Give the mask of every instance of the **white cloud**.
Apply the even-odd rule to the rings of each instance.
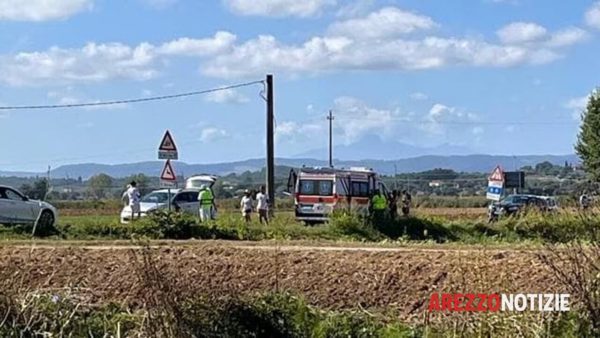
[[[385,109],[375,108],[368,105],[363,101],[352,97],[340,97],[334,100],[334,112],[335,118],[340,122],[335,124],[335,128],[341,135],[343,144],[350,144],[357,141],[365,135],[373,133],[380,136],[390,136],[398,122],[403,121],[408,121],[412,118],[407,114],[402,113],[399,108],[393,109]]]
[[[354,70],[416,70],[433,69],[459,65],[485,67],[506,67],[524,64],[541,64],[551,62],[561,56],[553,50],[545,48],[532,48],[517,46],[503,46],[491,44],[484,41],[469,39],[429,37],[419,40],[392,39],[385,41],[357,41],[344,37],[315,37],[301,45],[287,45],[280,43],[274,36],[260,36],[235,47],[231,53],[220,55],[206,62],[201,69],[205,75],[223,78],[239,78],[260,76],[267,72],[284,73],[289,75],[312,74],[329,71]]]
[[[356,0],[343,6],[337,11],[336,15],[337,17],[346,18],[356,17],[357,16],[366,14],[375,4],[375,0]]]
[[[550,34],[546,28],[535,23],[521,22],[516,22],[507,25],[497,31],[497,34],[502,43],[509,45],[517,45],[526,46],[531,49],[540,48],[554,49],[558,48],[565,47],[579,43],[587,39],[590,35],[584,30],[577,27],[568,27],[557,31]]]
[[[221,103],[238,104],[245,103],[249,101],[249,99],[234,89],[227,89],[223,90],[217,91],[205,95],[205,100],[208,102],[217,103]]]
[[[230,52],[219,55],[204,62],[201,68],[203,74],[221,78],[240,78],[260,76],[267,72],[283,73],[289,76],[348,70],[419,70],[458,66],[495,67],[508,67],[526,64],[535,65],[549,63],[563,57],[563,47],[582,41],[587,34],[579,28],[569,28],[550,34],[541,26],[529,23],[515,23],[500,30],[503,41],[511,44],[494,44],[478,38],[439,37],[435,36],[415,37],[413,32],[437,26],[431,19],[393,7],[387,7],[360,18],[337,22],[331,25],[324,36],[315,36],[300,44],[283,44],[275,36],[265,35],[235,45]]]
[[[97,82],[115,79],[146,80],[157,76],[171,57],[184,56],[197,58],[200,63],[200,72],[205,75],[225,79],[237,79],[255,77],[263,77],[266,72],[286,76],[307,75],[350,70],[383,71],[423,70],[457,66],[476,67],[506,67],[549,63],[563,56],[565,47],[585,39],[588,33],[578,28],[569,28],[545,34],[527,32],[516,37],[504,37],[504,41],[530,41],[508,44],[491,43],[481,38],[424,36],[412,33],[437,26],[429,17],[404,11],[394,7],[387,7],[359,18],[336,22],[330,26],[325,35],[312,37],[302,43],[285,43],[270,35],[263,35],[240,43],[232,32],[219,31],[211,37],[201,38],[184,37],[156,45],[147,43],[131,46],[120,43],[90,43],[80,48],[67,49],[56,47],[36,52],[24,52],[12,55],[0,55],[0,82],[14,86],[23,85],[66,84],[80,82]]]
[[[4,20],[17,21],[44,21],[64,19],[81,12],[92,8],[93,0],[0,0],[0,21]]]
[[[80,48],[65,49],[57,47],[52,47],[45,51],[35,52],[23,52],[13,55],[0,56],[0,71],[3,75],[0,81],[15,86],[23,85],[64,84],[80,82],[99,82],[114,79],[122,79],[145,80],[155,77],[158,73],[158,60],[171,56],[196,56],[207,57],[213,55],[225,53],[231,48],[236,38],[233,34],[226,32],[217,32],[213,37],[204,39],[182,38],[165,43],[158,47],[148,43],[142,43],[134,47],[119,43],[107,43],[103,44],[89,43]]]
[[[505,26],[496,32],[501,41],[506,44],[518,44],[530,42],[537,41],[543,38],[547,33],[547,29],[535,23],[523,22],[515,22]]]
[[[284,142],[289,143],[299,143],[308,140],[314,140],[315,135],[322,135],[326,132],[325,127],[325,120],[324,118],[318,122],[317,120],[308,122],[283,121],[276,124],[275,133],[275,141],[279,144]]]
[[[334,100],[333,107],[333,111],[335,119],[334,128],[336,143],[340,143],[348,145],[360,140],[364,135],[374,134],[380,137],[389,137],[393,136],[393,132],[399,123],[409,121],[413,118],[411,114],[402,113],[399,108],[389,109],[383,109],[370,106],[362,100],[352,97],[339,97]],[[327,135],[328,131],[328,124],[324,112],[322,117],[309,121],[303,123],[291,121],[278,122],[276,129],[276,142],[296,143],[309,142],[314,144],[315,138]]]
[[[476,114],[464,111],[455,107],[451,107],[441,103],[435,103],[432,107],[420,127],[425,131],[432,134],[443,134],[450,128],[456,129],[456,125],[460,125],[462,123],[470,123],[475,122],[479,119]],[[473,134],[480,129],[472,129]]]
[[[204,143],[211,143],[228,137],[228,133],[225,130],[213,127],[207,127],[209,128],[204,128],[201,132],[200,141]]]
[[[574,27],[569,27],[556,32],[552,34],[551,38],[547,41],[547,45],[551,47],[563,47],[573,45],[586,40],[590,35],[584,30],[580,28]]]
[[[564,105],[565,108],[571,110],[571,117],[575,120],[579,120],[581,117],[582,112],[586,109],[588,101],[589,101],[589,95],[573,98],[566,102]]]
[[[79,49],[65,49],[54,47],[42,52],[24,52],[11,56],[0,56],[0,71],[3,75],[0,80],[11,85],[21,85],[50,83],[55,84],[78,82],[97,82],[117,78],[123,78],[139,80],[149,79],[157,74],[152,67],[155,56],[152,45],[145,43],[132,47],[118,43],[100,44],[90,43]]]
[[[160,46],[158,50],[159,53],[167,55],[190,56],[207,56],[225,52],[231,49],[237,38],[234,34],[224,31],[219,31],[211,38],[200,39],[182,38],[168,42]]]
[[[600,29],[600,1],[596,2],[589,8],[585,14],[585,21],[588,26]]]
[[[336,36],[343,36],[352,38],[369,39],[380,39],[400,36],[420,30],[428,30],[438,26],[431,18],[410,12],[394,7],[387,7],[371,13],[365,17],[346,20],[332,24],[329,29],[329,34]]]
[[[410,98],[417,101],[421,101],[428,100],[429,96],[428,98],[427,94],[420,92],[415,92],[410,94]]]
[[[336,0],[304,0],[300,1],[296,0],[223,0],[226,6],[231,9],[234,13],[241,15],[252,16],[287,17],[287,16],[306,17],[314,16],[320,14],[325,8],[335,6],[337,2]]]

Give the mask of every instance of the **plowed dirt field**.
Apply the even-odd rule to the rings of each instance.
[[[369,309],[396,309],[406,319],[413,318],[423,311],[432,292],[491,293],[518,293],[563,292],[552,277],[548,269],[537,259],[535,251],[502,249],[493,250],[471,249],[429,249],[406,247],[397,249],[298,246],[261,246],[217,241],[168,247],[104,246],[87,247],[45,246],[30,247],[10,245],[0,246],[0,283],[18,285],[20,289],[53,291],[68,289],[92,303],[116,302],[128,304],[135,307],[145,290],[140,279],[143,258],[149,258],[172,286],[196,294],[228,293],[243,294],[256,292],[289,290],[304,295],[311,304],[332,309],[362,308]]]

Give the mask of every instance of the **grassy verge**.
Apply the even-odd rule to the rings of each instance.
[[[150,303],[144,307],[135,309],[116,304],[91,306],[72,293],[53,293],[33,292],[21,295],[17,295],[0,292],[0,311],[6,315],[0,326],[0,336],[5,337],[34,336],[117,337],[151,336],[156,337],[385,337],[453,337],[512,336],[521,335],[541,337],[573,337],[586,334],[590,328],[581,325],[576,313],[535,318],[534,314],[504,314],[490,315],[464,314],[435,323],[427,322],[408,324],[397,320],[393,313],[374,313],[359,309],[352,311],[338,311],[324,310],[310,305],[301,297],[286,293],[271,293],[240,297],[232,295],[213,297],[200,296],[167,301],[165,306]]]
[[[238,213],[222,213],[218,220],[200,225],[196,219],[185,215],[160,213],[127,225],[120,224],[118,218],[113,216],[70,216],[62,218],[57,228],[40,234],[49,239],[78,240],[125,240],[134,238],[163,239],[214,239],[251,241],[274,240],[366,242],[375,243],[400,243],[416,242],[479,244],[532,243],[543,243],[547,242],[564,243],[577,239],[586,239],[590,225],[600,224],[600,215],[595,214],[583,215],[568,213],[547,214],[531,213],[520,217],[503,219],[499,222],[490,224],[483,220],[451,220],[441,217],[426,217],[403,218],[396,220],[374,220],[364,219],[352,214],[341,213],[334,216],[329,224],[309,227],[295,221],[292,213],[281,213],[267,225],[260,224],[255,220],[250,223],[245,223]],[[31,238],[31,227],[0,227],[0,239],[22,240]]]

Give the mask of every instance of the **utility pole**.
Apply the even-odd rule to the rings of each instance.
[[[329,110],[329,114],[327,118],[329,121],[329,167],[332,168],[334,167],[333,162],[333,123],[334,117],[332,111],[333,110]]]
[[[398,179],[397,166],[398,165],[394,164],[394,190],[398,191]]]
[[[273,213],[275,206],[275,201],[274,172],[275,168],[274,149],[274,112],[273,79],[273,75],[268,74],[266,78],[267,90],[267,124],[266,128],[267,134],[267,154],[266,158],[267,162],[266,173],[267,187],[266,187],[269,200],[271,204],[270,208],[270,212]]]
[[[51,167],[52,166],[48,165],[47,173],[46,184],[46,190],[45,194],[42,199],[44,201],[45,201],[49,192],[51,187],[50,183],[50,179]]]

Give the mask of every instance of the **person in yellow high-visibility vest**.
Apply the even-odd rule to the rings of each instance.
[[[383,219],[388,206],[387,200],[385,196],[383,195],[379,189],[374,190],[374,194],[371,199],[371,208],[373,212],[373,216],[375,221],[379,221]]]
[[[202,185],[199,192],[198,199],[200,203],[199,207],[199,211],[200,221],[203,222],[210,220],[212,215],[212,208],[214,204],[214,197],[212,191],[206,185]]]

